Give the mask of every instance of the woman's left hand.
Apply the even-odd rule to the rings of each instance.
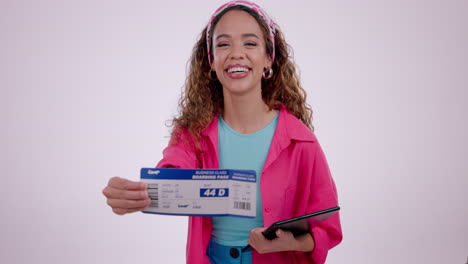
[[[250,231],[250,237],[248,241],[248,244],[261,254],[266,253],[276,252],[283,251],[312,251],[314,247],[314,241],[311,235],[307,234],[296,237],[290,232],[279,229],[276,231],[277,239],[269,240],[264,237],[262,233],[266,228],[255,228]]]

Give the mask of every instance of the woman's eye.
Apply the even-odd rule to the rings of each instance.
[[[244,45],[251,46],[257,46],[257,44],[253,42],[248,42]]]
[[[229,45],[226,43],[219,43],[218,42],[217,47],[224,47]]]

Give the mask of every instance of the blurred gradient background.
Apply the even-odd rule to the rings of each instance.
[[[113,215],[101,192],[112,175],[138,180],[140,167],[155,167],[167,145],[170,128],[165,125],[177,112],[177,102],[186,76],[187,64],[193,45],[212,13],[223,1],[123,1],[119,0],[43,1],[0,0],[0,154],[1,190],[0,263],[185,263],[186,218],[137,213],[124,216]],[[339,192],[344,241],[330,252],[327,263],[386,263],[464,264],[468,256],[468,123],[468,1],[442,0],[377,1],[367,0],[345,1],[257,1],[279,24],[293,50],[310,103],[313,107],[315,132],[325,152]]]

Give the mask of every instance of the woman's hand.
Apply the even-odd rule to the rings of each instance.
[[[279,229],[276,231],[277,239],[269,240],[264,237],[262,233],[266,228],[255,228],[250,231],[250,237],[248,241],[248,244],[261,254],[266,253],[276,252],[283,251],[302,251],[306,252],[314,250],[314,241],[311,234],[307,234],[296,237],[290,232]]]
[[[147,190],[147,184],[140,182],[135,182],[125,179],[117,177],[112,177],[109,181],[107,186],[103,189],[103,193],[107,198],[107,203],[112,209],[115,214],[121,215],[134,212],[141,211],[148,207],[152,201],[149,198]]]

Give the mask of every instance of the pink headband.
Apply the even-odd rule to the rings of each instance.
[[[247,7],[252,10],[256,12],[261,17],[262,17],[268,26],[271,40],[273,45],[272,60],[273,62],[275,55],[275,43],[274,38],[276,30],[275,29],[275,24],[274,22],[261,7],[256,4],[252,2],[246,1],[242,1],[231,1],[221,6],[215,11],[210,20],[207,26],[206,35],[208,59],[211,66],[211,52],[210,47],[211,45],[209,37],[209,33],[213,22],[216,17],[227,8],[234,6],[238,6],[239,5]]]

